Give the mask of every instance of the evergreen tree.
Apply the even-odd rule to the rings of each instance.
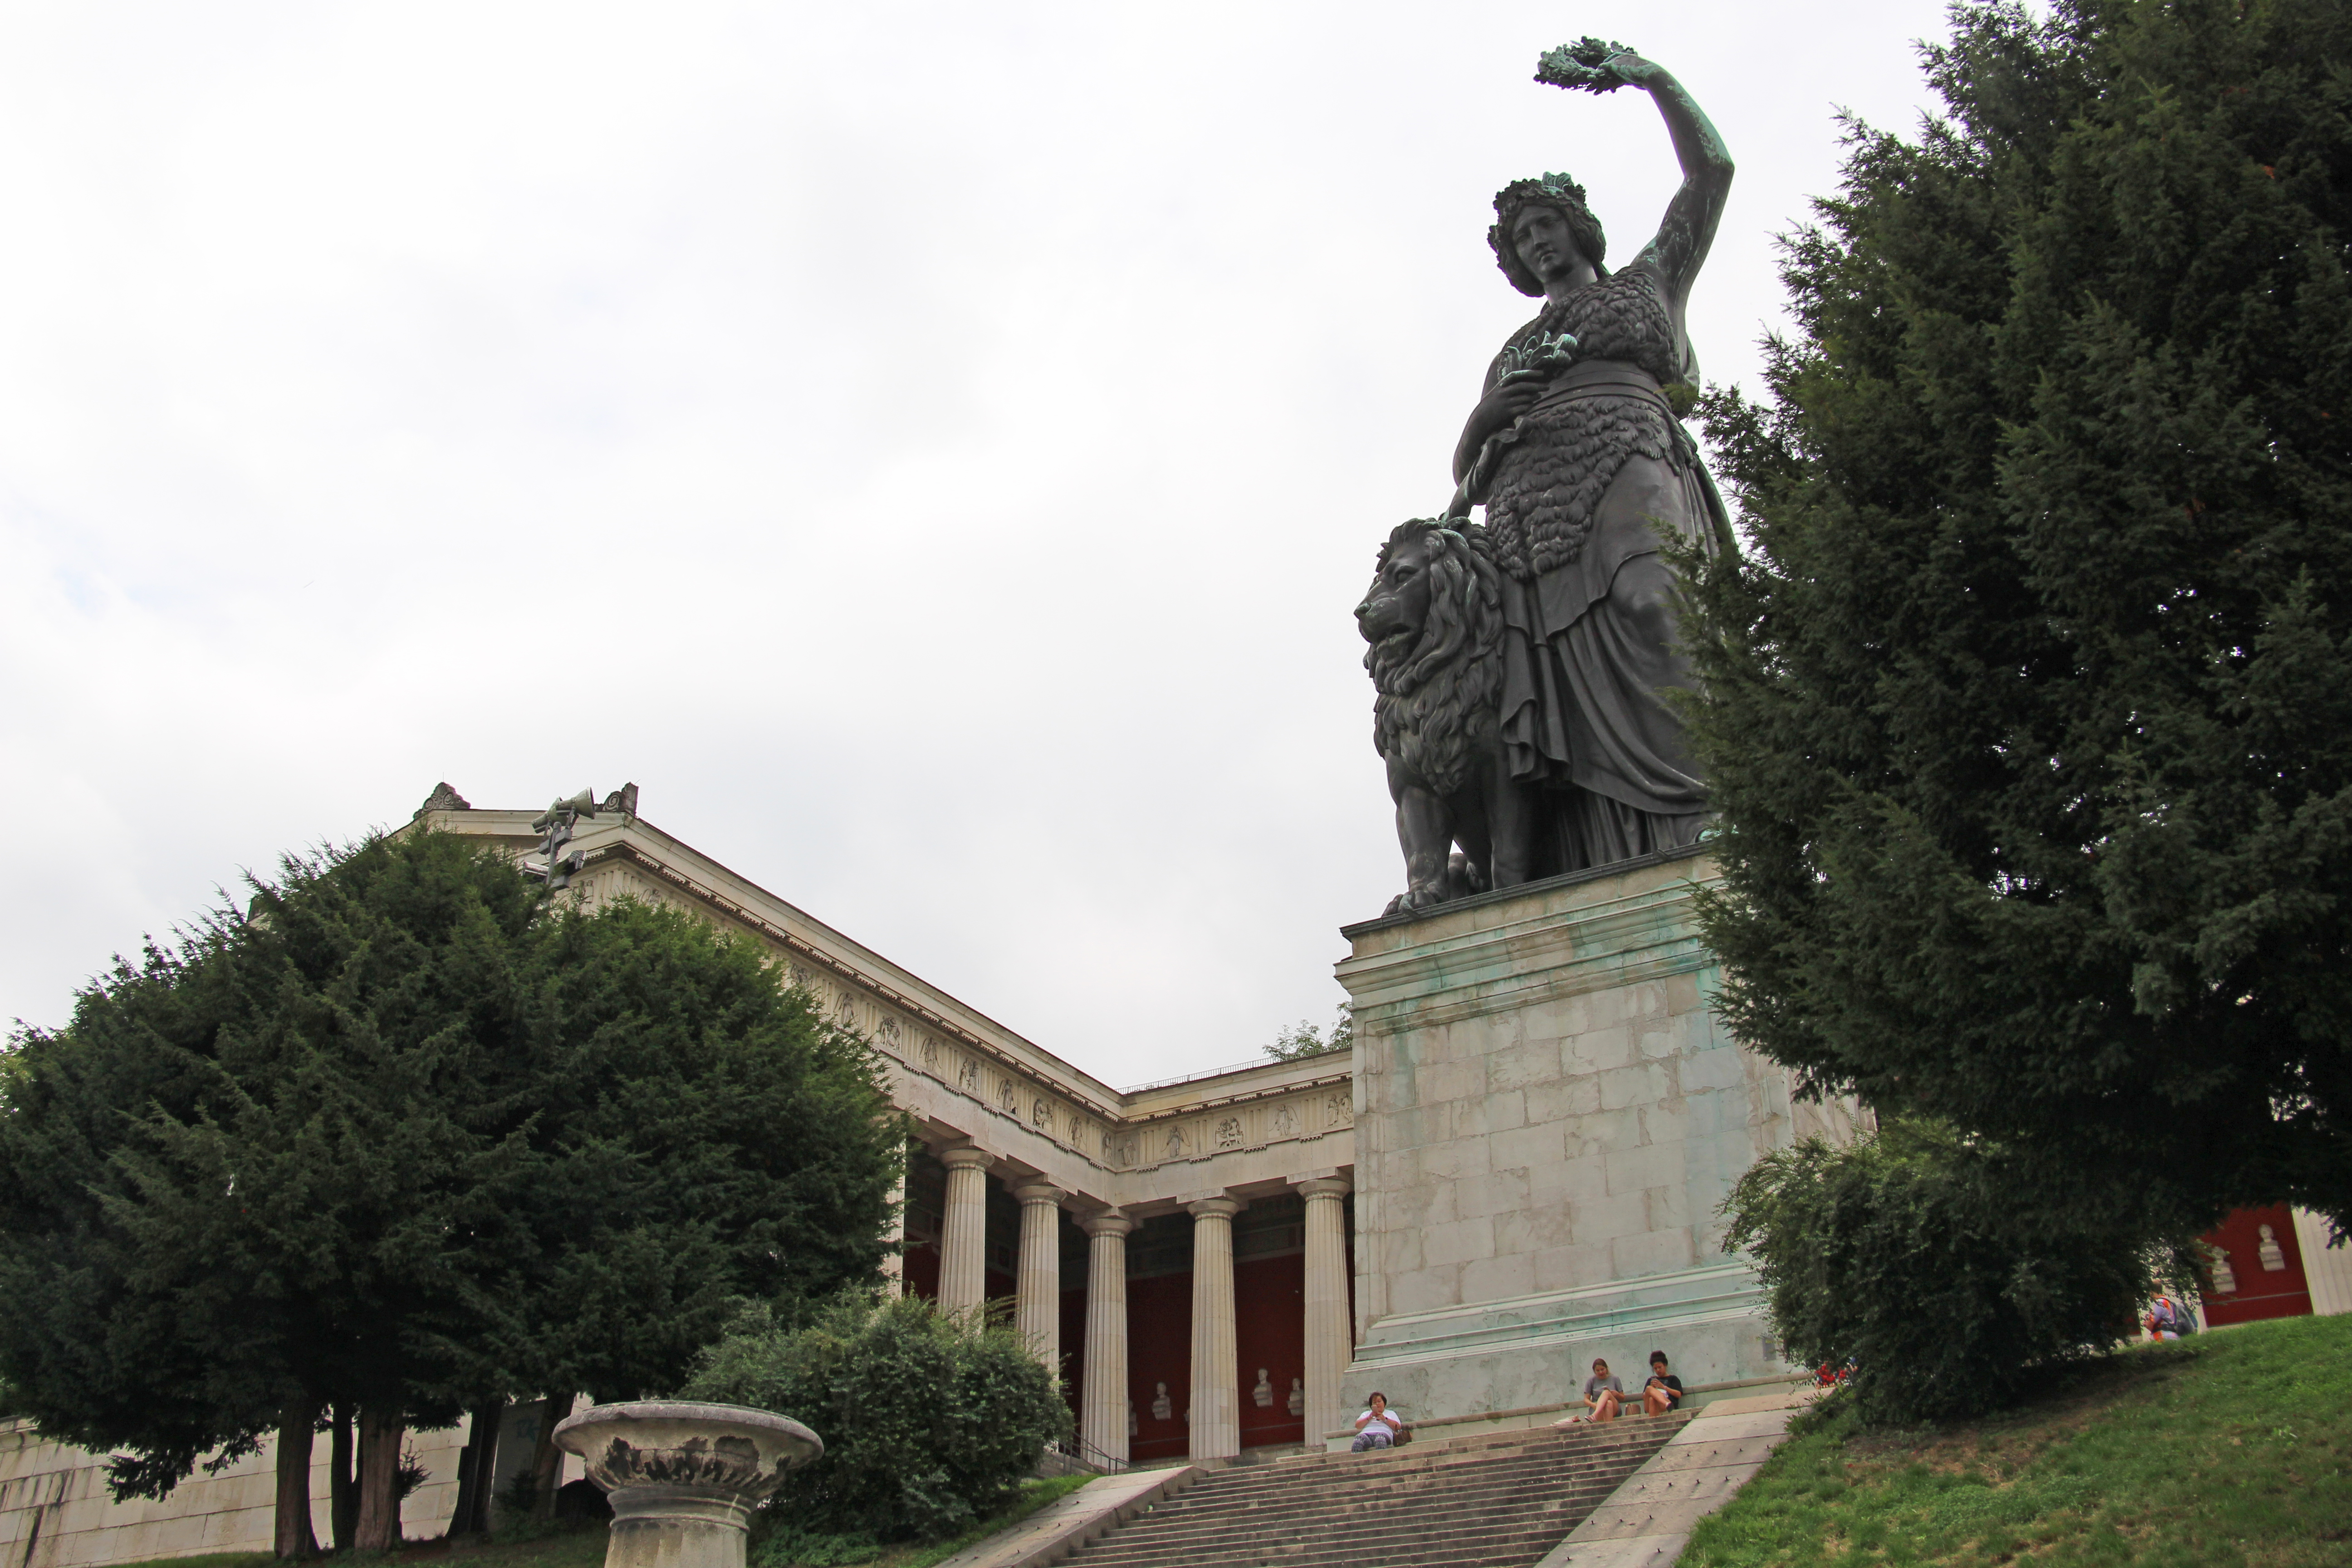
[[[1911,142],[1854,125],[1842,190],[1785,250],[1798,331],[1770,347],[1766,403],[1715,394],[1707,423],[1755,547],[1697,581],[1687,631],[1707,693],[1691,710],[1723,826],[1724,894],[1706,912],[1737,1031],[1818,1085],[1997,1136],[2055,1182],[2106,1176],[2174,1218],[2287,1198],[2352,1221],[2352,9],[2335,0],[2059,0],[2043,21],[2018,4],[1956,5],[1952,41],[1927,53],[1946,110]]]
[[[35,1030],[14,1040],[0,1082],[0,1375],[11,1387],[11,1414],[35,1417],[47,1433],[104,1452],[125,1447],[112,1476],[118,1496],[161,1494],[214,1448],[227,1459],[251,1453],[291,1398],[266,1326],[203,1343],[222,1311],[171,1278],[157,1281],[115,1218],[139,1200],[130,1164],[113,1158],[127,1143],[147,1144],[150,1119],[187,1119],[199,1098],[198,1076],[230,1005],[226,927],[215,923],[173,950],[150,945],[136,966],[124,960],[78,1000],[74,1047]]]
[[[549,1390],[555,1403],[542,1426],[541,1512],[551,1511],[555,1454],[544,1438],[576,1389],[604,1402],[659,1394],[679,1384],[698,1350],[718,1337],[742,1297],[792,1310],[877,1277],[908,1129],[889,1105],[878,1058],[866,1042],[823,1021],[804,992],[782,989],[761,949],[679,910],[623,900],[589,914],[569,910],[535,931],[527,947],[537,998],[529,1033],[539,1065],[538,1137],[549,1166],[532,1188],[533,1264],[516,1275],[502,1332],[480,1342],[481,1359],[521,1387]]]
[[[212,1448],[231,1458],[278,1434],[280,1555],[313,1552],[308,1486],[311,1431],[328,1409],[357,1416],[356,1496],[350,1545],[378,1548],[396,1541],[402,1435],[515,1396],[584,1388],[606,1397],[674,1385],[734,1295],[792,1301],[874,1274],[902,1135],[863,1044],[825,1028],[746,943],[730,942],[684,914],[623,903],[593,914],[553,912],[504,858],[450,836],[417,834],[287,865],[245,915],[218,914],[176,950],[155,949],[83,994],[67,1029],[21,1037],[0,1101],[0,1374],[47,1433],[117,1455],[117,1495],[162,1495]]]

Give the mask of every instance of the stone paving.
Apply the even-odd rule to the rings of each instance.
[[[937,1568],[1032,1568],[1058,1560],[1154,1505],[1184,1490],[1204,1472],[1194,1467],[1182,1466],[1105,1476],[1089,1482],[1013,1527],[942,1560]]]
[[[1701,1411],[1538,1564],[1536,1568],[1662,1568],[1675,1562],[1698,1520],[1726,1505],[1786,1437],[1790,1419],[1814,1397],[1812,1389],[1714,1403]]]

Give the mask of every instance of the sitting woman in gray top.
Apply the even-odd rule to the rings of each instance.
[[[1605,1360],[1596,1358],[1592,1364],[1593,1374],[1584,1384],[1583,1400],[1588,1408],[1587,1420],[1599,1422],[1615,1419],[1620,1413],[1625,1395],[1621,1383],[1610,1371]]]

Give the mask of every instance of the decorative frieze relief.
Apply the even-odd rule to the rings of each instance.
[[[818,1023],[860,1036],[887,1059],[892,1096],[950,1126],[980,1131],[978,1118],[995,1115],[1084,1159],[1121,1172],[1224,1159],[1289,1141],[1310,1141],[1353,1125],[1344,1066],[1306,1084],[1287,1073],[1191,1080],[1178,1094],[1197,1097],[1173,1105],[1165,1087],[1130,1096],[1108,1094],[1077,1073],[1065,1074],[1016,1037],[1000,1037],[984,1020],[961,1013],[957,1004],[809,928],[755,889],[675,856],[629,816],[621,839],[592,850],[572,890],[590,908],[625,898],[691,911],[733,938],[745,937],[762,944],[775,977],[800,993]],[[1129,1110],[1137,1104],[1167,1107],[1158,1116]]]
[[[790,984],[807,992],[826,1023],[862,1034],[879,1050],[903,1066],[951,1087],[977,1105],[1111,1169],[1128,1171],[1205,1160],[1349,1128],[1354,1123],[1350,1092],[1326,1083],[1261,1100],[1159,1119],[1126,1128],[1095,1121],[1052,1090],[978,1051],[961,1047],[844,980],[817,973],[795,957],[784,964]],[[661,897],[660,889],[648,888],[643,896]]]
[[[990,1113],[998,1114],[1112,1170],[1129,1171],[1203,1160],[1352,1128],[1354,1119],[1351,1091],[1325,1083],[1262,1100],[1159,1119],[1128,1129],[1096,1122],[1052,1091],[976,1051],[961,1049],[845,984],[817,976],[796,961],[788,966],[792,983],[811,991],[826,1020],[838,1027],[866,1032],[872,1045],[904,1066],[947,1084]]]

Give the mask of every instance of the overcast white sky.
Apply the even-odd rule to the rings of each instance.
[[[1907,128],[1925,100],[1914,42],[1943,28],[1936,3],[1047,5],[75,4],[0,5],[0,745],[12,818],[0,910],[0,1016],[61,1023],[85,978],[283,849],[403,822],[441,778],[485,806],[639,782],[645,817],[1074,1062],[1121,1085],[1246,1059],[1286,1021],[1333,1012],[1341,923],[1373,916],[1402,880],[1350,613],[1389,526],[1447,499],[1449,454],[1489,355],[1530,310],[1494,268],[1483,238],[1496,187],[1554,168],[1586,181],[1620,259],[1648,238],[1676,175],[1648,99],[1568,95],[1529,81],[1538,53],[1588,31],[1621,39],[1675,69],[1723,130],[1741,171],[1690,321],[1709,377],[1753,381],[1756,339],[1782,311],[1769,240],[1834,182],[1837,108]]]

